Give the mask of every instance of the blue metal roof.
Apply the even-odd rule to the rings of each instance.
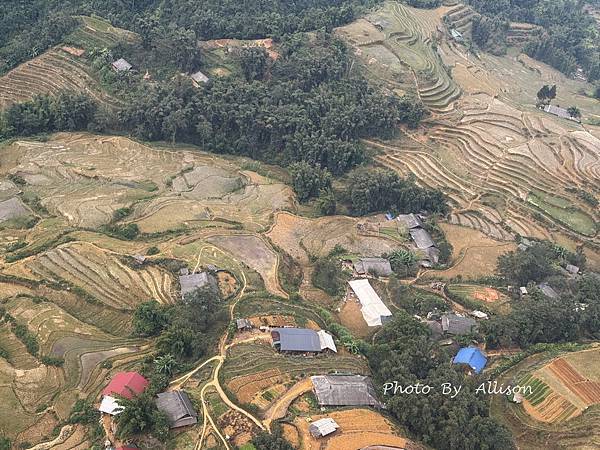
[[[483,369],[487,363],[487,359],[485,355],[478,348],[472,347],[466,348],[461,348],[453,360],[453,364],[467,364],[473,369],[475,373],[479,374]]]

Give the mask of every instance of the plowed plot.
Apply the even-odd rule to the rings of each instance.
[[[172,281],[169,275],[161,269],[153,266],[147,266],[134,271],[119,260],[118,255],[103,251],[90,244],[78,243],[64,245],[42,254],[25,264],[38,276],[45,279],[64,279],[89,293],[106,305],[119,309],[133,309],[141,302],[153,299],[163,303],[169,303],[173,301],[172,290]]]
[[[326,415],[311,416],[312,421],[325,417],[329,417],[335,420],[340,428],[334,433],[328,437],[316,440],[308,431],[310,423],[303,418],[299,417],[294,422],[301,434],[304,450],[340,450],[357,449],[373,445],[384,445],[402,448],[408,448],[413,445],[411,441],[398,435],[392,424],[377,412],[365,409],[354,409],[342,411],[334,411]]]
[[[251,235],[231,235],[229,236],[213,236],[206,239],[211,243],[220,248],[228,252],[238,258],[261,275],[269,292],[279,296],[287,297],[287,294],[280,288],[277,271],[278,261],[278,256],[262,239],[257,236]]]
[[[587,380],[583,377],[565,360],[561,358],[552,362],[548,367],[551,372],[555,374],[558,379],[574,393],[584,401],[588,406],[596,403],[600,403],[600,383],[593,381]]]
[[[308,264],[308,256],[306,250],[312,254],[321,256],[326,254],[339,244],[352,253],[375,256],[387,253],[398,247],[397,243],[384,235],[379,236],[371,236],[359,235],[356,227],[358,220],[353,218],[342,216],[325,217],[317,219],[307,219],[284,212],[277,214],[275,225],[267,235],[274,243],[295,258]]]

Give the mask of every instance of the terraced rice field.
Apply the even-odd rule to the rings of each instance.
[[[118,101],[106,94],[98,87],[98,83],[93,77],[85,61],[57,48],[50,50],[35,58],[20,65],[0,78],[0,109],[3,109],[14,103],[32,99],[35,94],[57,95],[63,92],[76,92],[85,93],[100,103],[110,106],[118,106]]]
[[[387,20],[391,24],[383,28],[385,39],[376,45],[382,45],[402,59],[406,74],[413,73],[420,98],[434,113],[427,130],[407,132],[405,137],[388,143],[366,142],[379,152],[376,161],[405,175],[413,174],[421,185],[443,190],[452,201],[454,209],[448,219],[451,223],[478,229],[497,240],[512,240],[518,235],[548,239],[549,232],[558,230],[592,243],[598,241],[596,225],[600,215],[565,189],[575,187],[585,189],[600,182],[600,139],[577,125],[532,108],[536,98],[532,88],[545,82],[552,70],[536,70],[519,55],[510,54],[502,58],[485,55],[478,59],[469,54],[466,48],[449,39],[446,28],[452,26],[468,35],[473,12],[462,4],[450,9],[421,11],[396,3],[386,5],[371,16]],[[600,114],[600,108],[577,93],[590,87],[561,79],[562,102],[577,104],[589,114]],[[546,199],[553,197],[564,199],[570,205],[566,208],[548,201],[535,201],[541,197]],[[396,78],[388,75],[387,84],[392,90],[396,85]],[[369,47],[353,42],[365,55]],[[431,36],[435,36],[439,45],[431,46]],[[429,22],[423,23],[423,15],[427,15]],[[515,23],[514,29],[524,28]]]
[[[65,41],[70,44],[80,46],[86,49],[95,49],[111,48],[118,44],[119,40],[133,42],[139,39],[138,34],[120,28],[114,27],[106,20],[96,16],[92,17],[88,16],[75,16],[82,22],[82,26],[66,37]]]
[[[172,303],[174,287],[170,276],[160,268],[149,266],[135,270],[125,265],[117,255],[105,252],[89,244],[74,243],[64,245],[44,253],[27,263],[27,267],[39,278],[49,280],[65,280],[82,289],[106,305],[116,309],[134,309],[136,305],[144,301],[154,299],[162,303]]]
[[[238,344],[231,348],[223,368],[223,373],[228,389],[234,393],[239,401],[257,403],[265,410],[270,402],[264,402],[265,397],[261,397],[267,391],[271,392],[266,396],[270,401],[274,400],[284,393],[297,379],[301,379],[313,374],[325,374],[337,371],[361,374],[366,374],[368,369],[361,360],[349,355],[322,355],[318,357],[285,356],[278,353],[267,344]]]

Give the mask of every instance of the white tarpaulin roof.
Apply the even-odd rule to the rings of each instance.
[[[99,411],[107,414],[114,415],[119,414],[124,409],[117,403],[116,399],[110,396],[104,396],[100,405]]]
[[[350,286],[358,298],[361,304],[361,312],[368,326],[378,326],[382,325],[382,317],[391,317],[392,313],[386,306],[371,286],[368,279],[358,279],[356,280],[349,281]]]
[[[321,349],[321,350],[328,349],[332,350],[332,351],[337,353],[337,349],[334,342],[333,338],[330,334],[323,330],[321,330],[317,333],[319,338]]]

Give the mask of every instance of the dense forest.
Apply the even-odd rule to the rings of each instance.
[[[469,4],[483,16],[474,20],[473,35],[474,42],[484,49],[499,52],[506,48],[506,37],[509,21],[531,23],[541,27],[541,32],[530,40],[525,47],[525,52],[530,56],[546,63],[568,75],[573,74],[579,66],[584,70],[590,82],[600,80],[600,32],[593,18],[583,10],[583,2],[576,0],[500,0],[496,1],[480,0],[467,0]]]
[[[327,30],[350,21],[364,8],[377,2],[377,0],[304,0],[291,2],[284,0],[264,0],[248,1],[226,0],[145,0],[131,1],[109,0],[34,0],[26,2],[0,2],[0,74],[22,62],[33,57],[59,42],[78,25],[72,15],[98,15],[109,20],[115,25],[137,32],[145,39],[152,35],[180,35],[190,33],[197,39],[235,38],[248,39],[267,37],[277,38],[290,33],[323,29]]]

